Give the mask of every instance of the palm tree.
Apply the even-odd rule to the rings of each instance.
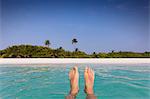
[[[45,40],[45,44],[48,48],[50,45],[50,41],[49,40]]]
[[[78,52],[80,50],[77,48],[76,47],[75,52]]]
[[[96,52],[93,52],[93,55],[96,55]]]
[[[64,49],[60,46],[59,49],[60,50]]]
[[[72,45],[77,44],[75,43],[79,43],[78,42],[76,38],[73,38],[72,41]],[[75,47],[74,45],[74,49],[77,49]]]
[[[113,49],[111,53],[114,53],[114,51]]]

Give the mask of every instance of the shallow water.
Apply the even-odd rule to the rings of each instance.
[[[32,67],[30,66],[23,66],[15,65],[11,66],[7,65],[0,65],[0,99],[64,99],[64,96],[68,94],[70,85],[69,87],[68,73],[70,69],[75,65],[73,64],[60,64],[56,65],[51,65],[39,66],[33,65]],[[150,66],[146,66],[142,65],[141,66],[115,65],[109,65],[91,64],[87,64],[93,68],[95,72],[95,84],[94,88],[96,96],[101,99],[150,99]],[[80,87],[80,91],[78,94],[77,99],[84,99],[86,96],[83,90],[84,88],[84,79],[83,72],[86,64],[79,64],[80,81],[79,82]]]

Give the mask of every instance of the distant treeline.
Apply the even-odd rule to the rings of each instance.
[[[14,45],[16,46],[9,47],[3,50],[0,50],[0,57],[3,58],[150,58],[150,52],[139,53],[135,52],[121,52],[123,51],[115,52],[114,51],[107,53],[99,53],[93,52],[92,54],[88,54],[82,51],[78,50],[72,51],[74,52],[64,50],[62,47],[61,47],[57,49],[53,49],[48,47],[40,46],[24,45]]]

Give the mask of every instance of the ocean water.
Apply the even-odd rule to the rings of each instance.
[[[51,65],[33,65],[27,66],[23,65],[0,65],[0,99],[64,99],[64,97],[68,94],[70,87],[69,83],[68,74],[69,71],[75,64],[55,64]],[[141,65],[137,66],[121,65],[113,65],[91,64],[76,64],[79,67],[80,78],[79,83],[80,90],[76,98],[77,99],[85,99],[86,95],[83,90],[84,90],[84,77],[83,73],[86,65],[92,68],[95,72],[95,82],[94,87],[95,95],[96,95],[98,99],[150,99],[150,66]]]

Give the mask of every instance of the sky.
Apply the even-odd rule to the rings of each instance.
[[[97,52],[109,52],[113,50],[118,51],[128,51],[141,52],[150,51],[150,41],[149,16],[150,3],[149,0],[0,0],[0,49],[4,49],[9,46],[21,44],[25,44],[38,45],[43,46],[46,39],[50,40],[52,48],[58,48],[61,46],[65,49],[70,51],[75,50],[71,42],[73,38],[77,38],[78,42],[76,45],[79,49],[88,53]]]

